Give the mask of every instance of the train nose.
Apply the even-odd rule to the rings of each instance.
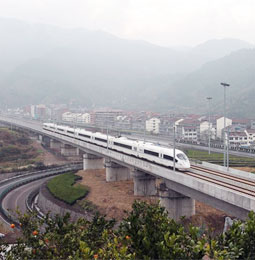
[[[187,168],[190,168],[190,162],[189,161],[185,163]]]

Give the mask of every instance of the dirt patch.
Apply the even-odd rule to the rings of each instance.
[[[255,172],[255,167],[232,167],[235,169],[243,171],[251,172]]]
[[[203,203],[196,201],[196,214],[185,220],[184,223],[191,223],[196,226],[203,227],[206,229],[211,228],[213,232],[213,233],[218,234],[222,232],[224,227],[225,218],[227,215],[225,212],[218,210],[207,205]]]
[[[126,216],[125,211],[131,211],[133,202],[136,200],[141,200],[151,202],[156,202],[155,198],[146,198],[138,196],[134,196],[133,182],[132,180],[128,181],[106,182],[105,177],[105,169],[101,170],[95,170],[79,171],[77,175],[84,177],[80,182],[80,183],[90,187],[90,192],[86,198],[98,207],[99,212],[107,216],[107,218],[115,218],[116,220],[120,220]]]
[[[125,215],[124,211],[130,211],[132,208],[132,203],[136,200],[142,200],[155,203],[158,199],[154,197],[149,198],[134,196],[133,181],[106,182],[105,177],[105,170],[88,170],[86,171],[79,171],[78,175],[82,176],[83,178],[80,183],[86,185],[90,187],[90,192],[86,198],[94,204],[98,206],[99,211],[103,214],[107,215],[108,218],[115,218],[120,221]],[[185,223],[192,223],[198,226],[212,227],[218,232],[222,232],[224,224],[225,213],[209,206],[203,203],[196,202],[196,215],[186,219]]]
[[[38,150],[39,154],[39,155],[37,158],[37,160],[44,163],[44,165],[51,165],[55,164],[59,165],[67,163],[67,161],[64,157],[53,153],[45,149],[39,142],[34,140],[32,144],[33,147]]]

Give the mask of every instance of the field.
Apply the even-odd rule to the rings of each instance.
[[[184,150],[184,151],[189,158],[194,160],[205,161],[214,163],[222,165],[223,163],[223,154],[217,153],[211,153],[209,156],[208,151],[204,151],[188,149],[186,150]],[[255,166],[255,158],[239,157],[240,156],[229,155],[229,164],[232,166]]]
[[[77,176],[73,173],[67,173],[60,175],[52,179],[48,182],[47,186],[49,190],[53,195],[55,197],[71,205],[73,205],[77,200],[85,197],[89,192],[89,188],[83,185],[79,184],[73,186],[77,180],[81,179],[81,177]]]

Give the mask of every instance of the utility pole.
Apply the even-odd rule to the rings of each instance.
[[[144,127],[143,140],[145,144],[145,142],[146,128],[146,111],[144,114]]]
[[[227,141],[227,171],[229,171],[229,129],[228,127]]]
[[[175,172],[175,125],[174,123],[173,129],[174,133],[173,134],[173,169]]]
[[[109,138],[109,128],[107,123],[107,150],[108,152],[109,142],[108,144]]]
[[[227,142],[226,137],[226,87],[229,87],[230,85],[231,84],[224,83],[220,83],[224,88],[224,129],[223,133],[224,147],[224,167],[226,167],[226,140]]]
[[[209,134],[208,149],[208,154],[211,154],[211,119],[210,106],[210,102],[212,99],[212,97],[207,97],[208,102],[209,114],[209,126],[208,131],[209,129]]]

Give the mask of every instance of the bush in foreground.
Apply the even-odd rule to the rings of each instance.
[[[163,208],[158,205],[152,205],[142,202],[134,202],[132,210],[116,229],[114,220],[108,220],[97,214],[92,221],[81,219],[76,222],[70,222],[69,215],[62,217],[56,216],[53,220],[46,216],[43,220],[39,220],[32,214],[27,214],[20,217],[20,220],[23,236],[7,255],[7,259],[120,259],[201,259],[206,255],[212,259],[254,259],[255,237],[255,217],[254,213],[250,213],[248,220],[244,223],[236,222],[227,233],[214,238],[207,234],[201,234],[198,228],[191,225],[185,230],[183,226],[168,218]]]

